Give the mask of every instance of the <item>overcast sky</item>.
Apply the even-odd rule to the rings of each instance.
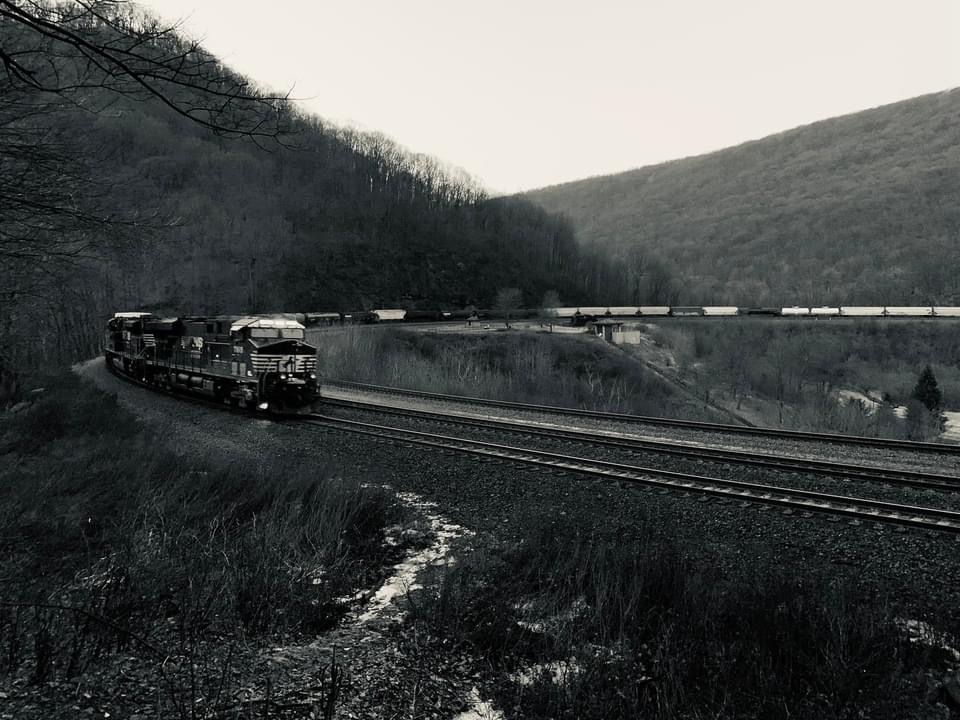
[[[412,151],[431,154],[470,173],[493,191],[509,192],[620,171],[725,147],[825,118],[960,85],[960,0],[696,0],[336,0],[274,0],[256,3],[233,0],[150,0],[144,4],[169,21],[183,20],[183,29],[232,66],[270,89],[291,90],[307,109],[329,120],[385,133]]]

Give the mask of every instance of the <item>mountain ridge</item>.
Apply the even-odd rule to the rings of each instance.
[[[567,215],[583,243],[596,246],[627,260],[639,251],[664,261],[682,281],[684,301],[829,302],[920,301],[955,303],[960,295],[956,277],[960,272],[949,260],[948,246],[958,239],[960,215],[948,200],[960,191],[960,131],[952,120],[960,114],[960,90],[954,88],[831,119],[821,120],[725,149],[617,173],[548,186],[521,194],[549,211]],[[816,282],[818,265],[829,263],[826,292]],[[857,279],[856,265],[867,267],[878,283]],[[924,257],[916,263],[903,256],[912,251]],[[735,277],[734,267],[746,267],[746,277]],[[790,251],[791,244],[806,250],[806,255]],[[938,269],[939,260],[947,258],[947,266]]]

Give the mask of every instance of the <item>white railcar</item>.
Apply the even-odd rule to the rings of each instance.
[[[810,314],[813,316],[838,316],[840,313],[840,307],[828,307],[824,306],[822,307],[810,307]]]
[[[580,307],[579,312],[584,315],[598,316],[602,316],[606,313],[607,309],[606,307],[592,306],[590,307]]]
[[[635,316],[639,309],[637,306],[612,306],[607,309],[610,315],[615,316]]]
[[[670,314],[670,306],[639,306],[637,314],[641,316],[666,316]]]
[[[960,307],[952,306],[933,306],[933,314],[938,317],[960,317]]]
[[[375,315],[378,321],[402,321],[406,315],[406,311],[403,309],[380,309],[372,311],[374,316]]]
[[[859,317],[879,317],[884,315],[884,310],[883,306],[842,306],[839,313],[844,316]]]
[[[795,307],[781,308],[781,315],[786,316],[806,316],[810,315],[810,307],[801,307],[793,306]]]
[[[703,312],[704,316],[736,316],[738,313],[738,307],[734,306],[703,306]]]
[[[885,315],[893,317],[921,317],[932,316],[934,309],[930,306],[886,306],[885,311]]]

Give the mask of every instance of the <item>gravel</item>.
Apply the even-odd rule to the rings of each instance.
[[[576,418],[563,414],[488,406],[473,403],[404,396],[338,387],[323,386],[322,393],[324,397],[375,403],[405,408],[446,412],[516,421],[544,423],[563,428],[593,430],[646,439],[687,443],[699,446],[754,451],[805,458],[841,461],[900,469],[926,471],[960,476],[960,454],[942,454],[831,443],[776,438],[661,426],[591,417]]]
[[[866,480],[853,480],[811,472],[800,472],[768,468],[760,468],[728,461],[678,457],[654,451],[613,448],[595,444],[589,440],[555,439],[526,435],[521,432],[463,426],[450,421],[422,419],[384,414],[379,418],[376,409],[364,410],[332,407],[325,414],[341,418],[387,425],[395,427],[569,455],[589,460],[601,460],[656,470],[664,470],[738,481],[913,505],[960,511],[960,477],[957,478],[958,492],[935,492]]]

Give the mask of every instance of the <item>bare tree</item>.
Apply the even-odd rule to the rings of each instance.
[[[53,5],[35,0],[0,0],[0,56],[9,89],[48,94],[73,103],[78,91],[107,90],[114,94],[156,99],[172,111],[221,135],[276,139],[282,134],[288,111],[286,96],[272,96],[259,93],[248,80],[231,72],[196,42],[183,39],[176,26],[163,26],[153,19],[138,14],[134,6],[123,0],[81,0]]]
[[[517,287],[499,289],[496,296],[494,309],[505,319],[505,324],[509,329],[512,316],[521,306],[522,302],[522,293]]]
[[[547,323],[552,333],[553,324],[556,320],[556,308],[560,307],[560,300],[559,293],[555,290],[547,290],[544,294],[541,304],[541,324]]]
[[[282,142],[290,114],[286,97],[263,94],[243,78],[231,72],[195,42],[180,37],[175,26],[162,26],[122,0],[79,0],[56,4],[35,0],[0,0],[0,314],[31,326],[60,307],[75,315],[72,298],[87,292],[78,278],[124,245],[141,241],[146,231],[162,225],[149,208],[125,206],[116,199],[115,188],[103,180],[97,166],[104,149],[91,146],[87,138],[78,136],[78,121],[126,103],[146,101],[160,104],[175,116],[226,138],[247,138],[264,147],[269,142]],[[49,318],[62,326],[76,324],[58,315]],[[15,327],[5,330],[15,339]]]

